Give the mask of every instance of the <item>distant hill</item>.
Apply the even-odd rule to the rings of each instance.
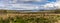
[[[56,9],[58,10],[42,10],[38,11],[26,10],[0,10],[0,13],[9,13],[7,12],[12,13],[31,13],[29,12],[34,13],[39,13],[37,12],[42,13],[60,13],[60,9]]]

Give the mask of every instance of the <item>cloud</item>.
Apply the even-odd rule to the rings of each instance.
[[[43,4],[41,8],[47,10],[49,10],[60,9],[60,1],[58,0],[55,2],[46,3],[44,6]]]
[[[19,0],[22,1],[33,1],[38,2],[45,1],[47,0]]]
[[[43,6],[46,8],[53,7],[54,5],[52,3],[48,3]]]
[[[23,1],[28,2],[29,1],[38,2],[47,1],[45,0],[1,0],[2,5],[1,3],[0,5],[0,9],[11,10],[38,10],[38,4],[37,6],[32,4],[26,4],[22,3],[18,4],[16,2],[19,1],[25,2]],[[17,4],[7,4],[9,3],[15,3]]]
[[[60,1],[58,1],[54,2],[47,3],[44,5],[39,5],[27,4],[22,3],[18,4],[17,3],[15,4],[0,4],[0,9],[11,10],[42,10],[40,9],[45,10],[51,10],[56,9],[60,9]],[[45,1],[48,1],[46,0],[18,0],[20,1],[30,1],[41,2],[41,3]],[[16,2],[17,0],[13,0],[13,2]],[[11,1],[9,2],[11,3]]]
[[[10,4],[14,3],[12,4],[21,3],[28,3],[37,2],[41,3],[39,2],[45,2],[49,0],[1,0],[0,3],[8,4],[6,3]]]
[[[59,10],[60,8],[60,0],[57,0],[54,4]]]
[[[30,4],[9,4],[5,5],[5,7],[6,9],[4,10],[32,10],[36,9],[37,11],[38,7],[38,6]],[[3,9],[4,9],[4,8],[0,8]],[[3,6],[2,5],[2,7],[3,7]]]
[[[46,2],[48,0],[8,0],[9,3],[17,3],[20,2],[18,3],[30,2]]]

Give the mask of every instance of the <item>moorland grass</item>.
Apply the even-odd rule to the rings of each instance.
[[[27,17],[29,16],[23,17],[24,16],[20,17],[22,16],[18,17],[20,16],[16,16],[14,17],[8,17],[8,18],[4,20],[1,18],[0,19],[0,23],[55,23],[60,17],[60,16],[49,16],[49,18],[41,17],[38,18],[34,16]],[[44,16],[45,16],[45,15],[44,14]],[[57,18],[58,18],[58,19],[57,20]]]

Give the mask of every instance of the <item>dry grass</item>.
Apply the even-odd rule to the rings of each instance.
[[[59,22],[58,19],[59,21],[60,19],[60,14],[48,13],[43,13],[41,14],[40,12],[34,13],[36,12],[32,13],[23,13],[17,12],[19,13],[4,13],[0,14],[0,18],[4,18],[2,19],[4,20],[8,19],[8,17],[10,21],[12,17],[13,18],[17,18],[15,17],[18,16],[18,18],[22,18],[21,20],[24,21],[22,19],[27,20],[25,19],[30,19],[28,22],[31,23],[37,23],[34,21],[35,19],[39,18],[39,21],[42,16],[44,21],[44,19],[48,19],[50,21],[51,19],[52,22],[57,20],[58,21],[58,22],[53,22],[56,23],[60,23],[60,21]],[[34,22],[29,22],[31,19],[32,17],[34,20],[31,20]],[[11,18],[9,18],[9,17],[10,17]],[[13,21],[14,21],[14,20],[13,19]],[[43,21],[42,20],[42,22],[43,22]],[[48,23],[49,23],[49,22],[48,21]],[[19,20],[19,19],[18,19],[18,20]]]

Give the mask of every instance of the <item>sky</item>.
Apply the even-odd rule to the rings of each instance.
[[[0,0],[0,9],[7,10],[51,10],[60,9],[60,0]]]

